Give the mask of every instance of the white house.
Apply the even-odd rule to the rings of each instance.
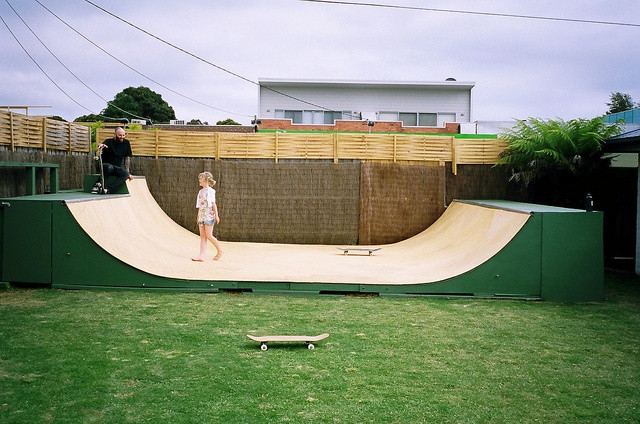
[[[332,125],[339,120],[400,121],[404,127],[443,127],[445,123],[470,123],[472,118],[472,98],[471,91],[476,83],[470,82],[460,82],[450,79],[439,82],[397,81],[312,80],[294,79],[264,79],[259,79],[259,112],[258,119],[291,119],[293,124]]]

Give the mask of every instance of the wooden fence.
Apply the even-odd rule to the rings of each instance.
[[[453,136],[438,136],[407,134],[306,133],[233,133],[217,132],[213,133],[153,130],[127,130],[127,138],[131,142],[133,154],[137,156],[162,157],[182,157],[224,159],[269,159],[277,162],[283,159],[321,159],[334,161],[355,159],[394,162],[433,162],[441,164],[451,162],[454,174],[457,173],[457,164],[495,164],[499,155],[507,146],[503,140],[492,138],[457,138]],[[98,129],[96,137],[101,141],[113,136],[113,130]]]
[[[352,159],[397,162],[433,162],[443,164],[450,161],[454,173],[457,173],[457,164],[494,164],[499,155],[507,146],[503,140],[492,138],[457,138],[453,136],[441,136],[406,134],[308,133],[256,133],[200,132],[155,130],[128,130],[127,137],[131,142],[134,155],[154,157],[182,157],[224,159],[269,159],[277,162],[283,159],[302,159],[309,160],[320,159],[338,161]],[[32,117],[0,110],[0,146],[7,146],[11,152],[17,147],[64,151],[69,152],[91,152],[90,130],[87,126],[39,117]],[[113,136],[113,129],[97,129],[96,136],[100,141]]]
[[[41,149],[45,152],[49,150],[67,151],[70,155],[74,152],[91,152],[90,128],[78,124],[54,120],[43,117],[31,117],[21,114],[4,111],[0,111],[0,146],[7,146],[10,151],[14,151],[18,147]]]

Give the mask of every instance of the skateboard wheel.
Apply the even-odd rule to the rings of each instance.
[[[266,351],[268,348],[267,344],[263,343],[261,343],[260,348],[262,351]]]
[[[312,350],[316,347],[311,343],[308,343],[307,346],[308,349]]]

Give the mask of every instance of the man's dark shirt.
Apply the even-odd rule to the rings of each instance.
[[[102,157],[103,163],[109,163],[115,166],[122,167],[123,158],[132,156],[131,146],[129,142],[126,138],[122,142],[118,142],[115,138],[111,138],[104,141],[104,143],[107,147],[103,149],[102,153]]]

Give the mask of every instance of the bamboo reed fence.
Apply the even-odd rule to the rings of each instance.
[[[451,163],[453,172],[457,175],[457,166],[463,164],[494,164],[498,159],[499,155],[507,146],[505,141],[493,138],[457,138],[453,136],[437,136],[406,134],[305,133],[232,133],[218,132],[212,133],[160,130],[127,130],[127,137],[131,143],[134,156],[165,157],[180,157],[224,159],[268,159],[277,162],[284,159],[331,160],[337,163],[341,160],[365,160],[391,162]],[[109,129],[98,129],[96,136],[99,141],[112,137],[114,132]]]
[[[20,147],[41,149],[45,152],[49,150],[67,151],[70,155],[76,152],[82,152],[87,153],[91,151],[90,128],[78,124],[54,120],[43,117],[32,117],[12,112],[0,111],[0,146],[6,146],[11,152]]]

